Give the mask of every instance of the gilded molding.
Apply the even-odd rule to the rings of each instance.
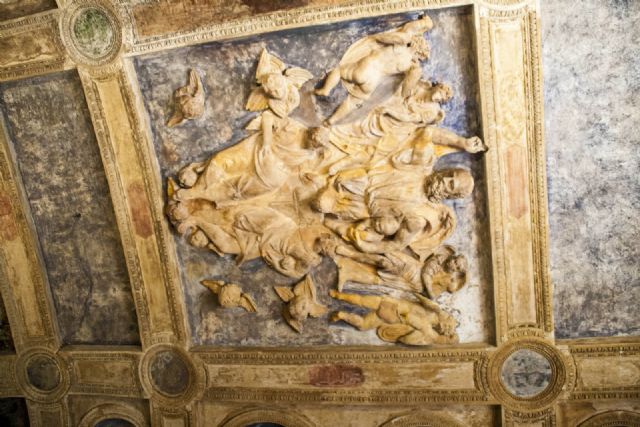
[[[256,409],[244,409],[231,415],[221,423],[221,427],[244,427],[256,423],[275,423],[284,425],[288,427],[315,427],[315,424],[311,422],[308,418],[300,414],[297,414],[289,410],[274,408],[264,409],[258,408]]]
[[[640,427],[640,412],[635,412],[623,410],[618,411],[608,411],[594,415],[579,424],[578,427],[614,427],[618,426],[633,427]]]
[[[311,25],[325,24],[364,17],[373,17],[398,12],[405,12],[423,9],[431,9],[469,5],[473,4],[475,0],[361,0],[340,5],[301,8],[264,14],[251,17],[241,18],[191,31],[141,38],[136,35],[132,45],[126,55],[144,53],[208,42],[257,34],[271,31],[301,27]],[[130,18],[132,13],[128,11]]]
[[[145,427],[147,424],[143,415],[136,409],[129,405],[106,403],[94,407],[85,414],[79,422],[78,427],[93,427],[98,423],[103,420],[115,418],[121,419],[129,422],[136,427]]]
[[[33,345],[45,346],[55,350],[59,347],[59,338],[46,274],[43,265],[33,223],[27,203],[23,193],[21,180],[16,169],[3,119],[0,116],[0,193],[3,203],[3,232],[0,236],[0,286],[16,349],[20,352]]]
[[[399,416],[396,416],[383,424],[379,427],[463,427],[460,423],[451,417],[432,412],[424,411],[412,411],[411,413]]]

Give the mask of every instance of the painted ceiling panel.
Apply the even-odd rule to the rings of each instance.
[[[138,344],[139,340],[136,316],[127,271],[106,179],[79,77],[75,71],[62,73],[0,85],[0,103],[34,221],[47,271],[63,341],[69,344]]]
[[[542,2],[543,44],[543,61],[545,81],[545,118],[550,226],[550,260],[554,294],[556,337],[561,338],[626,335],[640,335],[640,318],[637,313],[640,302],[640,191],[640,134],[638,130],[640,117],[640,1],[582,1],[579,7],[567,9],[566,2],[555,0]],[[594,28],[601,29],[603,37],[594,37]]]

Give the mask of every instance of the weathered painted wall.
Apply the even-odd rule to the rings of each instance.
[[[244,112],[244,105],[254,82],[255,69],[260,52],[265,47],[291,65],[301,66],[311,71],[315,78],[304,86],[301,105],[296,117],[310,126],[317,126],[344,96],[344,90],[338,91],[326,100],[319,98],[315,109],[310,94],[325,72],[336,64],[349,45],[364,35],[389,29],[417,16],[411,14],[282,32],[231,42],[214,43],[143,56],[134,60],[149,117],[163,179],[175,175],[180,168],[191,162],[205,159],[214,153],[237,142],[245,135],[243,128],[253,115]],[[176,240],[182,267],[185,297],[195,342],[199,344],[245,345],[350,344],[381,344],[374,332],[362,333],[343,325],[328,326],[326,318],[308,322],[302,335],[293,334],[280,315],[282,305],[271,286],[291,284],[292,280],[275,272],[258,259],[238,267],[230,257],[222,257],[191,247],[178,236]],[[458,228],[452,241],[470,260],[470,283],[462,292],[440,301],[459,319],[461,341],[488,341],[492,330],[489,258],[484,186],[480,156],[457,155],[447,159],[440,167],[457,165],[472,168],[477,185],[474,197],[454,204],[459,220]],[[447,9],[431,12],[435,27],[428,35],[432,48],[432,56],[424,68],[425,76],[451,84],[455,96],[448,106],[444,125],[466,136],[479,134],[476,74],[472,42],[473,24],[469,9]],[[172,112],[172,92],[185,83],[188,71],[193,68],[200,73],[207,92],[205,113],[202,117],[169,129],[165,124]],[[213,295],[199,285],[200,280],[213,277],[242,284],[265,310],[257,315],[218,309]],[[335,284],[336,270],[331,261],[326,260],[313,272],[321,302],[329,304],[331,312],[340,306],[327,296],[327,290]]]
[[[7,83],[0,86],[0,105],[34,220],[51,288],[63,341],[69,344],[89,343],[100,344],[135,344],[139,342],[137,323],[127,271],[106,179],[79,77],[74,70],[53,75]]]
[[[640,220],[640,131],[640,2],[632,0],[587,0],[575,3],[564,0],[544,0],[542,6],[544,83],[545,87],[545,119],[549,189],[551,273],[554,286],[554,307],[557,338],[640,334]]]

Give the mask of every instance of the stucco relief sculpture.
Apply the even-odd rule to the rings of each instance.
[[[330,320],[342,320],[362,330],[375,329],[382,340],[413,345],[425,345],[456,342],[455,320],[432,300],[444,292],[456,292],[466,284],[467,261],[455,248],[444,244],[454,231],[457,222],[453,211],[444,200],[468,197],[475,188],[471,174],[463,169],[434,170],[438,158],[456,152],[480,153],[487,148],[478,137],[465,138],[440,126],[445,114],[441,106],[453,96],[450,86],[423,78],[421,63],[429,56],[429,45],[422,35],[433,27],[427,15],[390,31],[367,37],[354,43],[316,92],[316,96],[326,95],[341,81],[349,94],[323,126],[316,128],[294,117],[301,100],[301,87],[314,77],[301,67],[287,65],[265,49],[257,62],[256,86],[249,96],[245,109],[259,113],[246,125],[247,137],[233,146],[212,155],[208,160],[184,166],[175,180],[169,179],[167,213],[174,226],[192,245],[224,255],[234,254],[237,264],[260,257],[282,275],[301,280],[294,288],[276,287],[277,295],[287,303],[283,313],[287,322],[299,333],[306,317],[322,317],[328,308],[318,303],[310,272],[325,256],[334,260],[339,272],[338,288],[330,296],[372,310],[364,317],[339,310]],[[364,111],[363,106],[377,87],[391,87],[382,101]],[[362,284],[370,295],[342,293],[346,283]]]
[[[212,292],[218,296],[218,301],[221,307],[228,308],[234,308],[239,307],[249,312],[256,312],[257,310],[256,304],[251,296],[243,292],[242,288],[239,285],[231,283],[226,283],[222,281],[212,280],[204,280],[200,283]]]
[[[174,93],[174,112],[166,124],[171,127],[178,125],[184,121],[200,117],[204,111],[204,100],[205,102],[204,91],[200,78],[195,70],[190,70],[188,84],[177,89]]]
[[[327,307],[317,302],[315,285],[310,275],[308,275],[301,281],[292,288],[277,286],[274,289],[280,298],[287,304],[283,311],[283,316],[289,325],[297,332],[302,332],[302,322],[309,317],[318,318],[327,312]]]

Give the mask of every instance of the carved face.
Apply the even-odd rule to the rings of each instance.
[[[223,286],[219,293],[218,297],[220,305],[224,307],[232,307],[238,304],[240,300],[242,292],[240,287],[234,284],[230,284]]]
[[[456,255],[448,258],[445,262],[444,268],[448,273],[460,272],[465,273],[467,270],[467,263],[466,258],[462,255]]]
[[[443,311],[438,314],[439,323],[433,328],[442,335],[452,337],[456,337],[456,331],[455,333],[457,323],[454,317]]]
[[[434,173],[425,181],[425,191],[429,200],[436,202],[447,199],[463,198],[471,194],[474,186],[474,182],[472,177],[469,172],[463,169],[450,169]]]
[[[441,83],[437,83],[432,89],[432,93],[431,98],[433,102],[444,103],[450,100],[453,94],[452,89],[448,85]]]
[[[189,243],[194,247],[203,248],[207,246],[209,242],[209,240],[205,234],[202,230],[199,229],[192,233],[189,239]]]
[[[390,236],[396,233],[400,227],[401,220],[395,216],[389,215],[373,218],[373,224],[374,230],[378,233],[386,236]]]
[[[288,309],[290,314],[292,318],[299,320],[304,320],[308,315],[310,311],[311,305],[311,301],[308,297],[304,296],[296,296],[289,302]]]
[[[263,80],[262,86],[265,92],[269,97],[277,99],[285,99],[287,95],[287,86],[288,86],[286,78],[281,74],[276,73],[272,73],[267,75]]]

